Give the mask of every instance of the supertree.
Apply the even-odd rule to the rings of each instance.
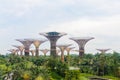
[[[50,42],[51,47],[50,52],[51,50],[50,54],[51,56],[56,57],[57,56],[56,53],[56,43],[59,38],[65,35],[66,35],[66,33],[54,32],[48,32],[46,33],[38,33],[41,35],[45,36]]]
[[[18,41],[24,45],[25,51],[24,49],[25,55],[25,56],[29,56],[29,52],[30,50],[29,49],[32,43],[33,43],[33,39],[16,39],[16,41]]]
[[[36,56],[39,56],[39,46],[43,43],[47,41],[48,40],[37,39],[33,39],[33,43],[36,49]]]
[[[71,50],[75,48],[76,47],[68,47],[66,48],[67,54],[68,57],[69,55]]]
[[[60,49],[61,53],[61,61],[64,62],[64,51],[65,51],[67,47],[71,46],[71,44],[65,44],[61,45],[57,45],[57,47]]]
[[[82,57],[83,56],[85,51],[84,50],[85,44],[90,40],[95,39],[92,37],[71,37],[73,38],[69,38],[74,41],[78,44],[79,48],[79,56]]]
[[[16,55],[20,55],[18,54],[19,50],[20,49],[16,49]]]
[[[56,53],[57,57],[58,55],[61,51],[58,49],[56,49]]]
[[[66,48],[67,54],[67,62],[69,66],[70,64],[70,51],[76,47],[68,47]]]
[[[16,55],[16,49],[11,49],[7,51],[11,52],[11,54]]]
[[[108,51],[109,50],[111,49],[95,49],[101,52],[102,53],[104,53]]]
[[[20,45],[22,46],[15,45],[11,45],[14,47],[18,48],[18,49],[20,52],[21,57],[23,54],[24,46]]]
[[[36,50],[30,50],[30,51],[32,55],[32,56],[36,56],[35,55]]]
[[[40,49],[40,51],[44,53],[44,56],[46,56],[46,54],[51,50],[47,49]]]
[[[101,52],[101,53],[98,59],[99,59],[98,70],[98,76],[103,76],[105,72],[104,71],[106,59],[104,55],[105,52],[111,49],[96,49]]]

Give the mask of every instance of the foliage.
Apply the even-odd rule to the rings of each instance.
[[[78,75],[80,75],[80,71],[78,70],[70,70],[66,72],[65,80],[80,80],[80,76]]]
[[[65,77],[65,73],[68,69],[68,67],[67,63],[62,62],[56,59],[52,59],[50,58],[48,63],[47,66],[51,69],[49,70],[54,71],[58,74],[63,77]]]
[[[25,80],[29,80],[31,77],[32,76],[30,71],[24,71],[22,74],[22,78]]]
[[[120,74],[120,53],[114,52],[112,54],[110,53],[104,54],[100,54],[98,53],[94,55],[92,54],[85,54],[82,58],[78,58],[80,57],[76,55],[70,55],[70,57],[68,60],[66,56],[65,62],[60,62],[62,61],[58,58],[60,57],[56,58],[55,58],[47,56],[31,57],[32,56],[27,57],[23,56],[7,55],[6,56],[0,55],[0,80],[3,80],[3,76],[4,78],[8,73],[12,72],[14,73],[13,78],[14,76],[14,80],[26,80],[24,79],[33,80],[66,80],[88,80],[86,79],[90,76],[102,74],[104,76],[102,77],[110,78],[114,80],[115,79],[114,77],[117,77],[116,80],[118,79],[119,80]],[[80,71],[76,70],[69,70],[69,67],[75,67],[80,68]],[[69,62],[70,64],[67,63]],[[90,74],[92,75],[87,75]],[[110,77],[111,75],[112,77]],[[83,75],[84,74],[86,75]]]
[[[60,80],[64,77],[62,77],[55,72],[51,72],[51,77],[55,79],[56,80]]]
[[[47,60],[46,58],[42,56],[43,57],[34,58],[34,60],[32,60],[33,62],[36,66],[43,66]]]
[[[35,78],[35,80],[43,80],[45,79],[41,76],[37,76],[39,77]]]

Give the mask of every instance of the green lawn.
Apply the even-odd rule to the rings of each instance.
[[[104,78],[106,78],[114,80],[120,80],[120,78],[115,77],[111,76],[104,76]]]
[[[120,80],[120,78],[115,77],[111,76],[103,76],[103,77],[92,75],[93,74],[80,73],[79,77],[80,79],[81,80],[89,80],[89,77],[96,77],[109,79],[114,80]],[[62,77],[53,72],[51,73],[52,77],[56,80],[64,80]]]
[[[84,73],[80,73],[80,76],[81,80],[88,80],[88,77],[100,77],[98,76],[97,76],[89,74]],[[111,76],[103,76],[100,78],[105,78],[113,80],[120,80],[120,78],[115,77]]]

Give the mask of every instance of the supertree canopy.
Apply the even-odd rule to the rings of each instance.
[[[44,33],[41,33],[39,34],[45,36],[50,42],[51,48],[50,52],[51,50],[50,54],[51,56],[56,57],[57,56],[56,53],[56,43],[59,38],[65,35],[66,35],[66,33],[56,32],[48,32]]]
[[[84,54],[84,48],[86,43],[90,40],[95,39],[92,37],[71,37],[73,38],[69,38],[74,41],[78,44],[79,48],[79,55],[81,58]]]

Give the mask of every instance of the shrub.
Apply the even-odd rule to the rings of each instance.
[[[80,80],[79,73],[80,75],[80,71],[78,70],[70,70],[66,72],[65,80]]]

